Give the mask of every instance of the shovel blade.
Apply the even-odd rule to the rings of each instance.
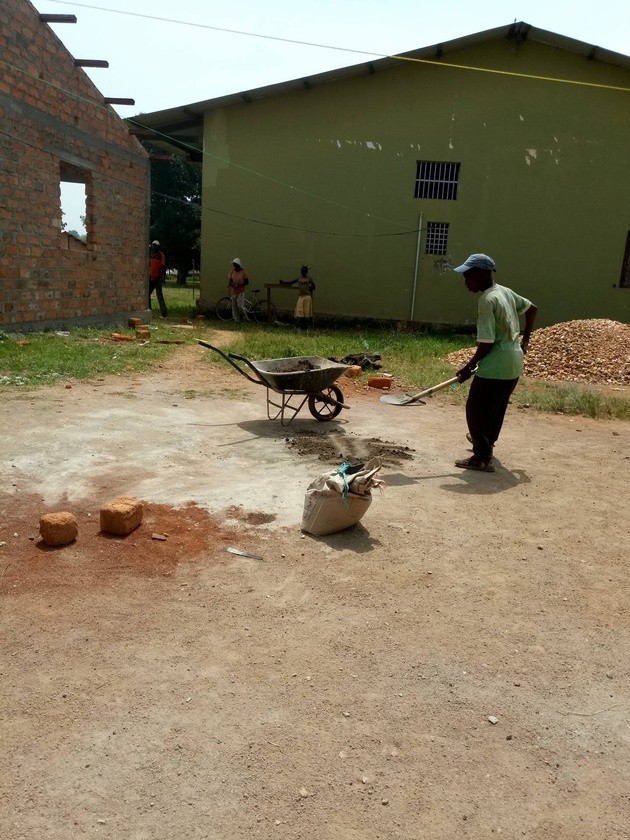
[[[385,395],[380,398],[381,402],[392,405],[404,406],[409,405],[421,405],[426,404],[421,399],[403,395],[395,396],[397,395]]]

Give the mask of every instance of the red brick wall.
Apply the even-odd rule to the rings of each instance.
[[[149,181],[148,156],[84,72],[74,66],[74,58],[27,0],[0,0],[0,329],[38,329],[62,324],[115,322],[147,310]],[[87,183],[87,244],[73,243],[69,248],[67,235],[61,233],[60,171],[68,165],[77,167]],[[131,95],[131,91],[114,92],[118,95]]]

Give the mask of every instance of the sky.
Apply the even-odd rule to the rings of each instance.
[[[78,24],[51,24],[53,30],[75,58],[106,59],[110,68],[85,70],[104,96],[135,98],[135,106],[114,106],[122,117],[166,109],[364,62],[371,58],[351,50],[366,51],[381,56],[412,50],[519,21],[630,56],[630,2],[626,0],[478,0],[325,0],[304,4],[289,0],[177,0],[99,0],[76,2],[65,0],[31,0],[39,12],[76,15]],[[82,200],[68,198],[64,204],[68,228],[82,229],[78,217]],[[309,42],[296,45],[287,41]]]

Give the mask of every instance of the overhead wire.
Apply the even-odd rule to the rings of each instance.
[[[71,0],[47,0],[58,4],[128,16],[225,33],[296,45],[366,56],[371,58],[384,59],[443,67],[541,81],[573,85],[624,92],[630,92],[630,87],[605,84],[574,79],[568,79],[540,74],[532,74],[449,62],[442,60],[421,58],[413,56],[381,53],[349,47],[330,45],[253,32],[182,20],[88,4],[71,2]]]
[[[341,209],[347,210],[378,221],[384,221],[396,225],[396,221],[357,209],[285,182],[221,157],[211,152],[196,147],[181,140],[177,139],[178,144],[186,147],[190,150],[202,155],[207,156],[227,165],[269,181],[273,183],[304,195],[310,198],[314,198]],[[145,125],[134,117],[127,120],[140,128],[148,130],[167,141],[176,139],[150,126]]]
[[[60,4],[180,25],[297,45],[338,51],[378,58],[388,58],[394,60],[510,76],[520,77],[535,80],[630,92],[630,88],[575,80],[474,66],[401,55],[390,55],[347,47],[341,47],[216,26],[94,5],[70,2],[70,0],[47,0]],[[220,162],[304,195],[377,221],[398,224],[392,220],[359,210],[287,183],[184,142],[177,139],[178,143],[203,156],[208,156]],[[408,235],[417,231],[401,231],[384,234],[345,234],[334,232],[310,230],[247,217],[208,207],[209,211],[254,223],[318,235],[352,237],[375,237]],[[103,105],[59,86],[25,70],[0,59],[0,63],[79,100],[110,111],[110,106]],[[136,117],[126,120],[167,140],[176,139],[140,122]],[[169,200],[187,202],[174,196],[161,195]]]
[[[199,154],[208,156],[248,173],[270,181],[289,189],[303,194],[308,197],[317,199],[335,206],[340,209],[348,210],[374,220],[394,225],[399,223],[381,216],[351,207],[344,204],[308,191],[294,185],[283,182],[249,168],[227,160],[183,141],[177,140],[178,144],[182,145]],[[62,87],[52,82],[42,78],[37,74],[12,64],[0,58],[0,64],[31,78],[38,83],[43,84],[73,98],[78,101],[87,103],[111,114],[111,107],[100,103]],[[148,129],[154,134],[167,140],[174,139],[152,127],[144,125],[136,118],[130,118],[126,121],[133,123],[141,128]]]
[[[343,238],[382,238],[402,236],[413,234],[417,234],[417,229],[407,230],[388,233],[342,233],[334,231],[324,231],[291,226],[245,216],[205,205],[204,209],[213,213],[248,222],[296,232]],[[174,196],[152,189],[151,194],[188,207],[197,206],[201,211],[201,205],[193,200]],[[0,134],[39,151],[51,153],[48,149],[18,137],[0,129]],[[138,186],[131,182],[108,173],[106,179],[132,187]]]

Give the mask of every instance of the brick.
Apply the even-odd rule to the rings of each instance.
[[[120,497],[111,501],[102,507],[100,511],[100,527],[102,532],[119,536],[126,536],[134,530],[141,524],[143,515],[143,505],[139,500],[129,497]]]
[[[72,542],[76,539],[78,532],[78,525],[76,519],[72,513],[68,512],[55,512],[43,515],[40,519],[40,523],[39,527],[41,538],[48,546],[55,547],[66,545]]]

